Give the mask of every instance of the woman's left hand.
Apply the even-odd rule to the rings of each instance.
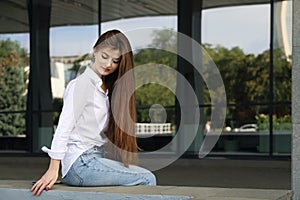
[[[59,167],[60,161],[51,159],[50,165],[49,168],[45,174],[34,184],[30,190],[31,191],[33,195],[35,195],[39,196],[44,189],[47,191],[51,189],[55,182],[57,181],[58,177]]]

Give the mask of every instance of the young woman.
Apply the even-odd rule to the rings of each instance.
[[[43,190],[49,190],[58,179],[59,168],[61,162],[62,168],[62,176],[66,184],[76,186],[130,185],[156,185],[156,178],[151,172],[143,168],[136,166],[137,162],[136,153],[138,149],[135,134],[135,126],[136,112],[134,95],[131,94],[134,89],[134,77],[132,72],[133,66],[133,56],[130,44],[126,36],[117,30],[111,30],[100,36],[93,48],[94,61],[91,67],[87,67],[83,74],[82,74],[68,84],[64,96],[64,104],[57,128],[52,142],[51,149],[44,147],[41,149],[50,156],[51,160],[48,169],[44,175],[32,186],[31,191],[34,195],[40,195]],[[116,114],[112,111],[112,107],[117,110]],[[126,78],[119,82],[126,73]]]

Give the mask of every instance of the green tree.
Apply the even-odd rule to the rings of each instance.
[[[214,62],[219,70],[224,83],[226,94],[228,104],[237,104],[237,105],[245,103],[247,100],[247,96],[244,95],[246,89],[245,80],[247,77],[247,68],[246,66],[250,63],[253,56],[249,55],[247,58],[243,51],[238,47],[234,47],[230,49],[219,45],[213,46],[210,44],[203,44],[203,46]],[[233,107],[228,107],[227,116],[227,121],[232,121],[227,125],[239,126],[239,124],[232,124],[232,122],[236,123],[238,119],[243,118],[243,121],[245,121],[249,111],[247,107],[241,106],[241,108],[237,109]],[[211,103],[209,98],[205,98],[205,103],[209,104]],[[205,91],[204,94],[209,95],[208,91]],[[207,90],[207,88],[204,89]]]
[[[247,66],[248,77],[246,80],[245,78],[247,91],[247,97],[249,102],[253,102],[268,103],[269,99],[269,86],[270,58],[269,53],[270,52],[266,51],[256,56],[251,63]]]
[[[278,117],[283,117],[286,115],[291,115],[291,106],[290,102],[291,102],[292,83],[291,79],[292,73],[292,64],[290,59],[286,59],[286,57],[284,53],[281,49],[275,49],[274,52],[274,101],[277,102],[282,102],[283,104],[279,106],[276,106],[275,111],[276,115],[278,115]]]
[[[169,51],[176,52],[177,43],[176,39],[176,35],[174,31],[167,29],[159,31],[154,31],[152,44],[150,45],[148,49],[141,49],[134,55],[135,67],[138,67],[142,65],[147,65],[147,70],[136,73],[135,76],[137,78],[144,74],[149,74],[149,78],[151,79],[151,82],[159,82],[159,75],[154,72],[151,68],[160,65],[176,68],[177,64],[177,55]],[[137,113],[139,122],[150,122],[149,111],[150,106],[155,104],[159,104],[165,107],[171,107],[175,105],[175,95],[169,89],[158,84],[146,84],[136,90],[136,100],[138,109]],[[165,74],[161,73],[160,77],[162,76],[165,82],[166,80],[168,84],[176,84],[176,76],[169,74]],[[166,108],[167,116],[167,121],[175,123],[175,108]]]
[[[228,103],[235,103],[243,101],[244,96],[239,94],[244,92],[245,87],[245,83],[244,81],[247,76],[246,70],[245,63],[249,62],[245,56],[243,51],[238,47],[233,47],[232,49],[228,49],[219,45],[215,47],[209,44],[203,44],[205,49],[212,58],[219,70],[221,75],[224,82],[226,92],[228,101]],[[209,104],[211,102],[204,102]]]
[[[255,106],[250,106],[251,104],[256,103],[268,104],[269,100],[270,68],[270,60],[269,49],[257,55],[251,54],[245,54],[240,47],[227,48],[219,45],[215,46],[207,43],[202,45],[218,67],[224,83],[228,103],[237,106],[227,108],[227,120],[233,121],[235,126],[239,126],[245,123],[253,123],[256,121],[255,116],[262,113],[268,113],[268,107],[259,105]],[[161,64],[176,68],[177,64],[177,55],[169,52],[168,49],[176,52],[177,46],[177,34],[171,30],[166,29],[159,31],[155,31],[153,37],[152,43],[148,49],[142,49],[135,54],[135,65],[137,66],[146,64],[155,67],[155,64]],[[286,102],[286,104],[276,107],[274,111],[276,115],[281,116],[289,115],[291,111],[289,102],[291,101],[291,63],[280,49],[274,49],[274,102]],[[148,106],[158,103],[164,106],[171,106],[175,105],[175,95],[162,86],[153,84],[149,84],[139,88],[136,92],[138,106]],[[149,121],[148,109],[138,111],[139,121]],[[216,94],[210,94],[206,86],[204,86],[204,103],[211,104],[210,95]],[[173,83],[176,82],[176,78],[172,78],[165,75],[164,79],[168,80]],[[148,73],[152,70],[150,69],[139,73]],[[213,79],[214,74],[211,74],[209,80]],[[218,91],[211,91],[217,94]],[[140,74],[136,74],[137,79]],[[150,78],[155,80],[155,76]]]
[[[177,48],[177,34],[174,30],[170,29],[164,29],[162,30],[155,30],[153,33],[153,37],[154,37],[151,45],[150,46],[150,47],[158,49],[164,49],[162,50],[172,51],[176,52]]]
[[[228,103],[238,105],[235,107],[230,107],[227,113],[227,117],[235,121],[235,126],[239,126],[245,123],[253,123],[256,121],[255,116],[261,113],[268,113],[268,107],[259,105],[255,106],[249,106],[253,103],[259,103],[268,104],[270,95],[269,87],[270,81],[270,60],[269,49],[257,55],[251,54],[246,54],[238,47],[234,47],[230,49],[220,46],[213,46],[209,44],[205,44],[204,47],[216,64],[221,74],[225,86]],[[288,61],[283,52],[279,49],[274,49],[274,95],[275,97],[274,101],[279,102],[291,102],[291,62]],[[275,114],[280,116],[289,115],[290,113],[290,106],[288,103],[275,108]]]
[[[20,47],[19,43],[9,39],[5,39],[0,41],[0,102],[0,111],[20,111],[25,110],[26,105],[26,79],[25,74],[24,67],[28,66],[28,61],[29,61],[27,53],[25,49]],[[12,113],[6,114],[0,114],[0,135],[13,135],[24,134],[25,130],[25,113]]]

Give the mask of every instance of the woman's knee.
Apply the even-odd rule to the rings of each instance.
[[[147,178],[148,182],[147,185],[154,186],[156,186],[157,182],[156,181],[156,177],[152,172],[148,172],[150,173],[147,173]]]

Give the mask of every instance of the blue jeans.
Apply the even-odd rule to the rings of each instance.
[[[133,165],[129,165],[129,167],[124,167],[123,163],[110,159],[104,158],[104,151],[102,147],[96,147],[96,146],[84,152],[73,164],[68,172],[64,178],[64,183],[74,186],[106,186],[121,185],[125,186],[138,185],[156,185],[156,179],[153,173],[146,169]]]

